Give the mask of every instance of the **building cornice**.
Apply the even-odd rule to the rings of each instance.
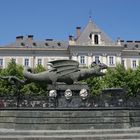
[[[122,50],[122,52],[139,52],[140,54],[140,50]]]
[[[113,44],[103,45],[94,45],[88,44],[90,45],[86,44],[82,45],[84,44],[75,44],[73,45],[69,45],[69,47],[122,47],[122,45],[116,45],[118,44],[112,45]]]
[[[13,51],[17,50],[21,51],[25,50],[23,51],[67,51],[67,49],[61,48],[23,48],[19,47],[21,48],[16,47],[10,48],[12,47],[0,47],[0,50],[10,51],[14,50]]]
[[[78,50],[83,51],[106,51],[104,52],[109,51],[122,51],[123,47],[121,46],[77,46],[71,45],[73,46],[69,46],[69,50],[70,52],[75,51],[80,51]]]

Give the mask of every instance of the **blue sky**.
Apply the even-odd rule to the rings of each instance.
[[[91,13],[93,21],[105,32],[115,41],[118,37],[125,40],[140,40],[140,10],[139,6],[140,4],[140,0],[0,0],[0,45],[7,44],[15,41],[16,36],[22,35],[25,36],[29,34],[33,34],[36,40],[44,40],[48,38],[52,38],[58,40],[67,40],[69,35],[75,35],[75,30],[76,26],[81,26],[82,30],[87,24],[89,19],[89,13]]]

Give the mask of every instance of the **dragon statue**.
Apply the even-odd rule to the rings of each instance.
[[[48,71],[43,72],[39,73],[36,74],[32,73],[32,69],[28,67],[25,67],[23,74],[25,78],[25,80],[21,80],[15,76],[6,76],[4,77],[0,76],[0,79],[7,80],[10,84],[15,85],[17,85],[17,83],[24,84],[28,83],[29,82],[44,82],[47,84],[56,85],[56,83],[64,83],[68,85],[72,85],[72,84],[77,82],[88,78],[92,76],[94,77],[99,76],[103,76],[104,74],[104,73],[100,71],[107,68],[108,67],[104,64],[99,62],[98,63],[92,62],[91,67],[92,68],[86,69],[81,69],[79,68],[79,64],[77,61],[71,60],[56,60],[48,63],[51,69]]]
[[[77,82],[88,78],[92,76],[96,77],[97,76],[103,76],[104,74],[104,73],[100,71],[107,68],[108,67],[104,64],[99,62],[99,63],[92,62],[91,67],[90,69],[80,69],[79,67],[79,63],[77,61],[71,60],[56,60],[48,63],[51,68],[51,70],[39,73],[36,74],[32,73],[31,68],[25,68],[23,72],[24,77],[28,80],[30,81],[39,82],[45,82],[46,84],[50,84],[54,85],[58,82],[63,83],[70,85]]]

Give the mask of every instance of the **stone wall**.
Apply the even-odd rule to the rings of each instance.
[[[0,113],[0,128],[20,130],[51,130],[72,129],[102,129],[121,128],[140,127],[140,111],[139,109],[135,110],[127,109],[114,109],[116,110],[110,109],[25,109],[27,110],[21,109],[16,110],[12,109],[13,110],[8,109],[10,110],[1,110]]]

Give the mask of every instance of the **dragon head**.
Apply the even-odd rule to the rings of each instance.
[[[94,68],[96,67],[97,68],[100,70],[107,69],[107,65],[104,65],[106,64],[99,62],[101,61],[95,62],[96,61],[92,62],[91,67]]]

